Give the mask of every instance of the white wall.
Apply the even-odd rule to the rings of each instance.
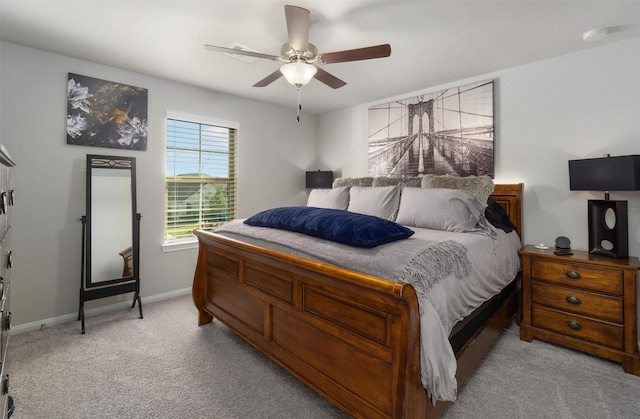
[[[345,177],[367,176],[368,108],[372,105],[487,79],[495,79],[495,182],[500,183],[524,182],[524,240],[528,243],[552,243],[559,234],[569,237],[575,249],[587,249],[587,199],[603,199],[602,193],[569,191],[568,160],[602,156],[607,153],[613,155],[640,154],[640,38],[635,38],[543,61],[441,86],[426,87],[422,92],[411,92],[359,106],[322,115],[318,121],[318,162]],[[640,192],[613,192],[610,199],[629,200],[629,250],[631,255],[640,256]]]
[[[142,214],[141,235],[141,298],[169,293],[191,287],[197,250],[162,253],[161,246],[163,233],[165,117],[167,110],[239,123],[238,155],[238,216],[243,217],[273,206],[301,204],[305,202],[304,171],[316,169],[316,116],[305,114],[296,123],[294,110],[209,91],[3,42],[0,46],[0,139],[17,163],[14,172],[16,199],[13,217],[13,247],[15,264],[12,272],[11,305],[14,326],[72,315],[78,311],[81,257],[81,224],[76,220],[85,214],[85,154],[123,155],[136,157],[137,171],[138,211]],[[66,83],[69,72],[147,88],[149,96],[148,117],[148,149],[144,152],[70,145],[66,145]],[[87,308],[113,303],[114,298],[88,303]]]

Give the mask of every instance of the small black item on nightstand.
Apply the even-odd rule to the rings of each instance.
[[[559,255],[572,255],[573,253],[571,249],[571,244],[570,240],[566,237],[562,236],[556,237],[554,254]]]

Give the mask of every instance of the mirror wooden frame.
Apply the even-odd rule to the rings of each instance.
[[[84,302],[132,292],[134,292],[132,308],[138,303],[140,318],[143,319],[142,306],[140,295],[140,281],[139,268],[140,264],[139,251],[140,225],[141,215],[137,213],[136,186],[136,161],[134,157],[111,156],[88,154],[86,158],[86,215],[81,217],[82,225],[82,260],[78,320],[81,321],[82,334],[85,334],[85,323]],[[132,245],[123,248],[110,257],[122,258],[122,275],[118,277],[95,278],[93,247],[101,237],[94,237],[95,215],[101,213],[99,209],[95,208],[95,197],[99,195],[94,184],[100,173],[107,174],[103,169],[108,171],[117,170],[124,172],[112,172],[121,178],[118,182],[126,181],[126,172],[130,177],[130,194],[131,236],[127,235],[124,240]],[[128,192],[124,191],[124,195],[116,193],[114,197],[124,197],[123,202],[128,201]],[[108,212],[103,210],[102,214]],[[104,192],[101,198],[105,197]]]

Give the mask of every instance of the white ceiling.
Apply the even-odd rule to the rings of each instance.
[[[334,90],[315,80],[302,89],[304,111],[319,114],[427,88],[640,35],[640,0],[627,1],[511,0],[440,1],[372,0],[294,0],[290,2],[270,0],[173,0],[0,0],[0,35],[2,40],[115,67],[292,108],[296,106],[296,89],[281,78],[267,87],[255,88],[253,84],[278,68],[279,62],[261,60],[251,63],[203,49],[205,43],[228,47],[238,43],[264,53],[277,55],[288,38],[283,5],[292,4],[311,10],[310,40],[321,53],[389,43],[393,51],[389,58],[324,65],[324,69],[347,82],[347,86]],[[608,27],[609,35],[598,43],[583,43],[582,33],[595,27]]]

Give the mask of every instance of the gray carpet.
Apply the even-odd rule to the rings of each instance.
[[[79,321],[11,336],[9,347],[10,392],[16,402],[15,419],[68,418],[346,418],[343,413],[255,350],[218,322],[201,327],[197,327],[197,314],[189,295],[144,305],[145,319],[139,320],[136,309],[118,311],[86,319],[86,335],[81,335]],[[623,373],[620,365],[535,340],[531,344],[519,341],[517,326],[511,325],[454,404],[443,414],[444,418],[637,418],[640,411],[640,378]]]

